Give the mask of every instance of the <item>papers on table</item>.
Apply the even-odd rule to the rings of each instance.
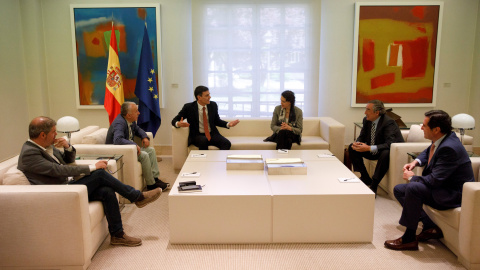
[[[361,180],[355,177],[350,177],[352,178],[338,178],[339,182],[344,183],[354,183],[361,182]]]
[[[262,159],[262,155],[229,155],[228,154],[227,159]]]
[[[303,163],[303,161],[299,158],[273,158],[269,159],[265,159],[267,160],[265,162],[268,164],[282,164],[299,163]]]
[[[195,178],[200,177],[201,173],[200,175],[200,172],[192,172],[188,173],[189,172],[185,173],[182,173],[181,175],[182,177],[191,178]]]
[[[335,157],[335,155],[331,154],[317,154],[317,157],[322,158],[328,158]]]

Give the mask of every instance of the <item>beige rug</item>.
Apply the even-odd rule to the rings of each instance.
[[[159,200],[144,208],[140,209],[128,204],[122,211],[125,232],[133,236],[140,237],[143,241],[143,245],[138,247],[127,247],[111,246],[109,236],[104,242],[93,258],[89,270],[100,269],[280,269],[431,269],[439,270],[446,269],[464,269],[454,254],[439,241],[433,240],[420,244],[420,251],[392,251],[384,248],[383,244],[386,239],[393,239],[402,235],[404,228],[398,225],[401,209],[400,205],[380,190],[375,205],[374,238],[372,243],[356,244],[275,244],[210,245],[170,245],[169,240],[168,203],[168,192],[163,193]],[[177,175],[173,172],[171,157],[162,156],[163,160],[159,163],[161,172],[161,178],[173,184]],[[191,229],[195,231],[195,224],[191,224]]]

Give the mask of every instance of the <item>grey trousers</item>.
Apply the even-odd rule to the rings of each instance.
[[[155,182],[154,178],[158,178],[159,176],[159,171],[158,166],[155,149],[153,147],[149,147],[145,148],[142,147],[139,155],[138,156],[138,160],[141,164],[143,177],[147,185],[151,185],[155,184]]]

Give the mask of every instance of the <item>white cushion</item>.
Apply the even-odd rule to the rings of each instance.
[[[3,184],[4,185],[30,185],[30,183],[22,171],[18,170],[16,166],[13,166],[6,172],[4,177]]]
[[[82,140],[82,144],[105,144],[107,134],[108,130],[107,128],[101,128],[92,133],[84,136]]]
[[[428,142],[430,141],[424,138],[424,134],[422,130],[420,125],[412,125],[410,128],[407,139],[407,142]]]

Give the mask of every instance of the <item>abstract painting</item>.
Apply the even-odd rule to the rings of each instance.
[[[435,106],[437,69],[442,15],[442,3],[436,2],[416,3],[412,4],[394,3],[356,3],[355,8],[356,17],[355,26],[354,58],[351,107],[363,107],[369,100],[378,99],[384,102],[386,106],[399,107],[412,107]]]
[[[134,94],[145,24],[146,24],[149,37],[160,100],[162,106],[162,95],[160,26],[160,4],[152,4],[79,5],[71,4],[72,36],[74,55],[77,108],[98,109],[103,107],[107,72],[109,40],[113,22],[117,40],[120,65],[123,79],[125,101],[132,101],[138,103],[138,99]]]

